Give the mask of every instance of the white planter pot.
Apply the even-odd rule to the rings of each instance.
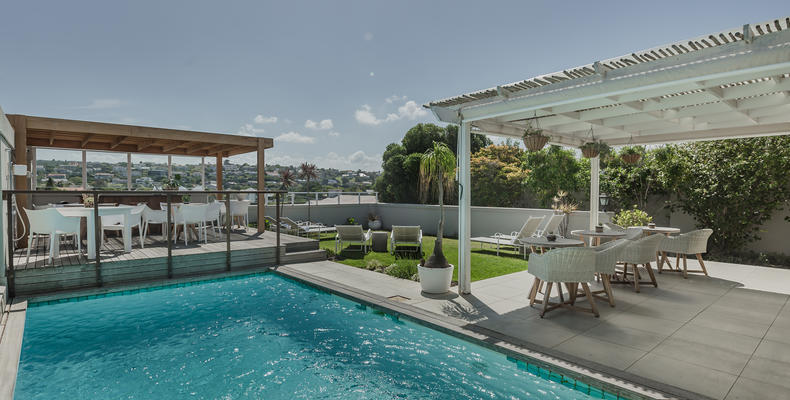
[[[442,294],[448,292],[451,284],[454,267],[452,264],[448,267],[444,268],[428,268],[418,265],[418,270],[422,291],[431,294]]]
[[[382,229],[381,228],[382,225],[380,220],[376,220],[370,221],[369,219],[368,224],[369,229],[376,230]]]

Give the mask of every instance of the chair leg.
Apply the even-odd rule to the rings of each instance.
[[[532,288],[531,286],[530,292],[528,297],[530,301],[529,305],[531,306],[534,304],[536,296],[538,291],[538,287],[540,280],[538,277],[534,278]]]
[[[635,292],[639,293],[640,291],[640,284],[639,269],[638,264],[633,264],[634,287],[635,291]]]
[[[686,279],[688,278],[687,265],[687,257],[685,254],[682,256],[683,260],[683,273],[684,279]]]
[[[704,263],[702,258],[701,253],[697,253],[696,256],[699,263],[701,267],[703,272],[704,272],[705,276],[708,276],[708,274]]]
[[[140,242],[140,245],[141,249],[144,249],[144,243],[143,230],[141,226],[139,224],[138,226],[138,230]]]
[[[29,260],[31,249],[32,243],[35,236],[36,238],[37,234],[30,234],[28,237],[27,256],[26,261],[26,265],[29,264]],[[36,243],[38,242],[36,239]]]
[[[554,282],[547,282],[547,288],[544,294],[543,299],[543,309],[541,312],[540,316],[542,319],[547,311],[550,295],[553,283]]]
[[[599,317],[599,314],[593,298],[589,287],[587,283],[588,282],[582,282],[581,284],[587,298],[591,300],[589,302],[591,307],[592,313],[596,316],[594,317]]]
[[[608,274],[602,274],[602,282],[610,307],[615,307],[615,306],[610,280],[610,275]]]
[[[661,256],[660,261],[658,265],[658,273],[661,274],[663,269],[664,263],[665,262],[667,257],[666,252],[662,251],[660,252]]]
[[[652,267],[650,263],[649,263],[644,264],[644,265],[653,284],[656,288],[658,287],[656,278],[652,269]]]

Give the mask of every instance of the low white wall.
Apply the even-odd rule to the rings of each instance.
[[[438,205],[379,203],[375,204],[323,205],[311,206],[311,220],[330,225],[345,224],[348,217],[354,217],[356,222],[367,226],[367,217],[370,212],[381,217],[383,227],[389,229],[393,225],[420,225],[426,235],[435,235],[438,227],[439,209]],[[507,233],[519,230],[528,217],[550,215],[553,210],[543,209],[503,208],[487,207],[472,207],[472,236],[487,236],[498,232]],[[445,206],[445,236],[458,237],[458,206]],[[569,219],[569,230],[588,228],[589,212],[579,211],[572,214]],[[283,215],[296,220],[307,220],[307,205],[285,205]],[[600,222],[609,221],[611,213],[599,213]],[[266,215],[275,216],[275,207],[268,207]],[[251,219],[254,213],[252,207],[250,211]]]

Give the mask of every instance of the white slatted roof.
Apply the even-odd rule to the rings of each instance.
[[[442,121],[452,123],[470,121],[474,132],[520,137],[527,123],[535,118],[554,144],[579,145],[588,139],[591,126],[596,136],[611,145],[658,143],[767,135],[790,134],[790,16],[655,48],[559,72],[425,104]]]

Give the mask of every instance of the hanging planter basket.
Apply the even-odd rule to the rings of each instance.
[[[549,139],[548,137],[543,135],[539,133],[529,135],[525,134],[522,138],[526,148],[530,151],[535,152],[541,150],[548,143]]]
[[[641,158],[641,154],[637,153],[627,153],[621,155],[621,158],[625,163],[630,164],[636,164]]]
[[[597,157],[600,153],[600,149],[601,147],[600,143],[596,142],[588,142],[580,147],[582,154],[585,158],[593,158]]]

